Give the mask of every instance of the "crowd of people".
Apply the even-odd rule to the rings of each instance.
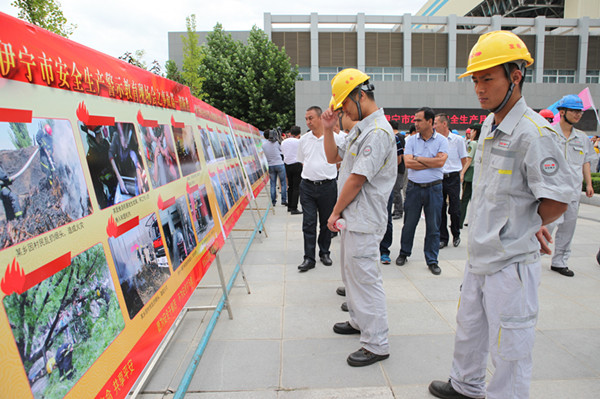
[[[327,109],[312,105],[304,115],[309,132],[301,136],[299,127],[295,126],[280,145],[266,135],[269,166],[284,165],[288,182],[277,167],[271,174],[271,200],[276,205],[275,177],[280,175],[282,201],[291,214],[303,214],[304,257],[297,270],[303,273],[316,267],[316,247],[322,264],[329,267],[333,263],[330,250],[332,235],[340,234],[340,262],[343,285],[335,291],[347,299],[341,309],[348,311],[348,320],[332,326],[336,334],[359,334],[361,347],[346,358],[349,366],[366,366],[390,357],[386,301],[380,264],[391,264],[392,220],[403,218],[397,266],[405,266],[412,253],[415,231],[421,217],[425,220],[424,252],[427,269],[436,276],[442,272],[437,258],[440,250],[450,245],[461,246],[461,232],[468,226],[468,250],[458,310],[453,362],[448,380],[431,382],[429,392],[438,398],[528,398],[532,367],[532,354],[538,311],[538,289],[541,273],[541,255],[550,253],[551,232],[556,230],[551,269],[564,276],[575,276],[567,266],[577,217],[583,178],[585,196],[594,196],[590,171],[597,169],[598,137],[591,139],[575,127],[583,113],[583,104],[576,95],[567,95],[558,103],[559,123],[553,124],[528,106],[522,93],[527,68],[534,62],[523,40],[509,31],[494,31],[482,35],[471,51],[466,72],[461,77],[471,77],[480,106],[490,113],[482,124],[471,125],[463,137],[450,131],[449,116],[425,106],[416,111],[413,125],[406,134],[399,131],[396,121],[388,121],[375,99],[375,88],[367,74],[351,67],[340,71],[331,81],[332,98]],[[487,356],[491,356],[495,371],[486,387]]]

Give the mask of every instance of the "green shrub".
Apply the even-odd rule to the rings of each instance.
[[[600,173],[593,173],[592,176],[592,184],[594,191],[595,194],[600,194]],[[585,181],[584,183],[583,181],[582,187],[582,191],[585,191],[586,189]]]

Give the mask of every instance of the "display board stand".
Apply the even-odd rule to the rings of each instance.
[[[268,214],[268,206],[263,218],[260,214],[256,198],[253,198],[254,206],[250,213],[252,216],[255,226],[244,251],[240,258],[235,242],[236,239],[243,239],[246,237],[233,237],[233,229],[225,243],[230,241],[236,262],[236,267],[233,272],[228,285],[226,284],[219,252],[216,253],[216,263],[220,284],[199,286],[195,289],[222,289],[222,298],[217,305],[195,305],[185,306],[181,312],[142,373],[130,395],[132,399],[135,399],[144,387],[148,379],[161,358],[188,312],[197,311],[208,311],[213,310],[214,312],[192,361],[188,367],[177,392],[179,392],[185,386],[183,393],[184,395],[190,382],[185,383],[186,379],[190,379],[193,375],[220,314],[224,306],[228,313],[229,319],[233,319],[233,314],[229,298],[229,293],[233,287],[246,289],[247,294],[252,294],[243,267],[243,262],[248,251],[257,233],[259,234],[266,233],[264,223]],[[234,284],[238,273],[240,271],[244,284]],[[262,217],[257,221],[252,211],[255,210]],[[239,229],[236,231],[243,231],[243,229]]]

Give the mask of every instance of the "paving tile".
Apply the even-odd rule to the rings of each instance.
[[[387,307],[388,314],[389,334],[402,336],[407,335],[432,334],[454,333],[451,327],[429,303],[419,302],[417,303],[389,303]]]
[[[532,379],[537,380],[546,380],[550,379],[563,380],[599,377],[598,373],[592,369],[586,364],[582,363],[579,359],[542,333],[536,333],[536,339],[533,352],[533,358],[534,362]],[[598,346],[595,342],[594,346]],[[586,346],[589,350],[589,345]]]
[[[557,399],[574,398],[581,399],[597,399],[600,391],[600,380],[596,379],[581,379],[566,381],[558,379],[551,380],[544,380],[532,381],[530,389],[530,398]]]
[[[229,340],[256,339],[280,339],[282,336],[282,318],[283,306],[239,306],[237,307],[232,307],[233,319],[229,319],[225,310],[222,318],[216,325],[213,334],[221,339]]]
[[[334,338],[315,339],[284,340],[283,349],[282,388],[286,390],[297,389],[338,388],[376,386],[385,386],[386,382],[381,367],[386,360],[367,367],[351,367],[346,363],[346,359],[349,354],[360,348],[357,337],[353,339],[345,336],[332,337]]]
[[[462,278],[451,278],[431,275],[431,277],[425,278],[412,279],[412,281],[415,286],[424,296],[426,300],[433,301],[437,301],[458,300],[460,296],[460,286],[462,283]]]
[[[556,346],[563,348],[577,359],[581,364],[586,365],[600,375],[600,339],[600,329],[570,329],[566,330],[545,330],[540,333],[552,340]]]
[[[347,388],[325,389],[295,390],[283,391],[279,392],[278,399],[395,399],[391,389],[387,387],[362,387],[360,388]]]
[[[209,343],[189,387],[189,391],[225,391],[265,389],[279,387],[280,362],[281,354],[280,349],[281,343],[276,340],[241,340],[237,341],[225,340],[219,340],[214,337]]]

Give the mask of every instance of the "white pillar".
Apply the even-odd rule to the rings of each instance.
[[[543,83],[544,58],[545,48],[545,27],[546,23],[545,16],[537,16],[534,23],[536,39],[535,46],[535,57],[534,61],[535,77],[535,83]]]
[[[579,36],[579,51],[578,62],[577,81],[582,84],[586,82],[587,68],[588,45],[589,43],[589,17],[585,16],[578,20]]]
[[[271,13],[265,12],[264,15],[264,31],[270,41],[272,41],[272,22]]]
[[[411,33],[412,28],[411,25],[411,14],[409,13],[404,14],[402,19],[403,41],[403,59],[404,63],[403,72],[404,75],[403,80],[407,82],[411,81],[412,70],[411,66],[412,62],[411,60],[412,56],[411,41],[412,40]]]
[[[456,14],[452,14],[447,17],[448,37],[448,63],[447,78],[449,82],[456,82],[456,57],[457,37]]]
[[[311,62],[310,81],[319,81],[319,53],[318,14],[314,12],[310,14],[310,42],[311,58]]]
[[[358,69],[364,72],[366,66],[365,61],[365,13],[358,13],[357,18],[356,28],[357,34],[357,69]]]

